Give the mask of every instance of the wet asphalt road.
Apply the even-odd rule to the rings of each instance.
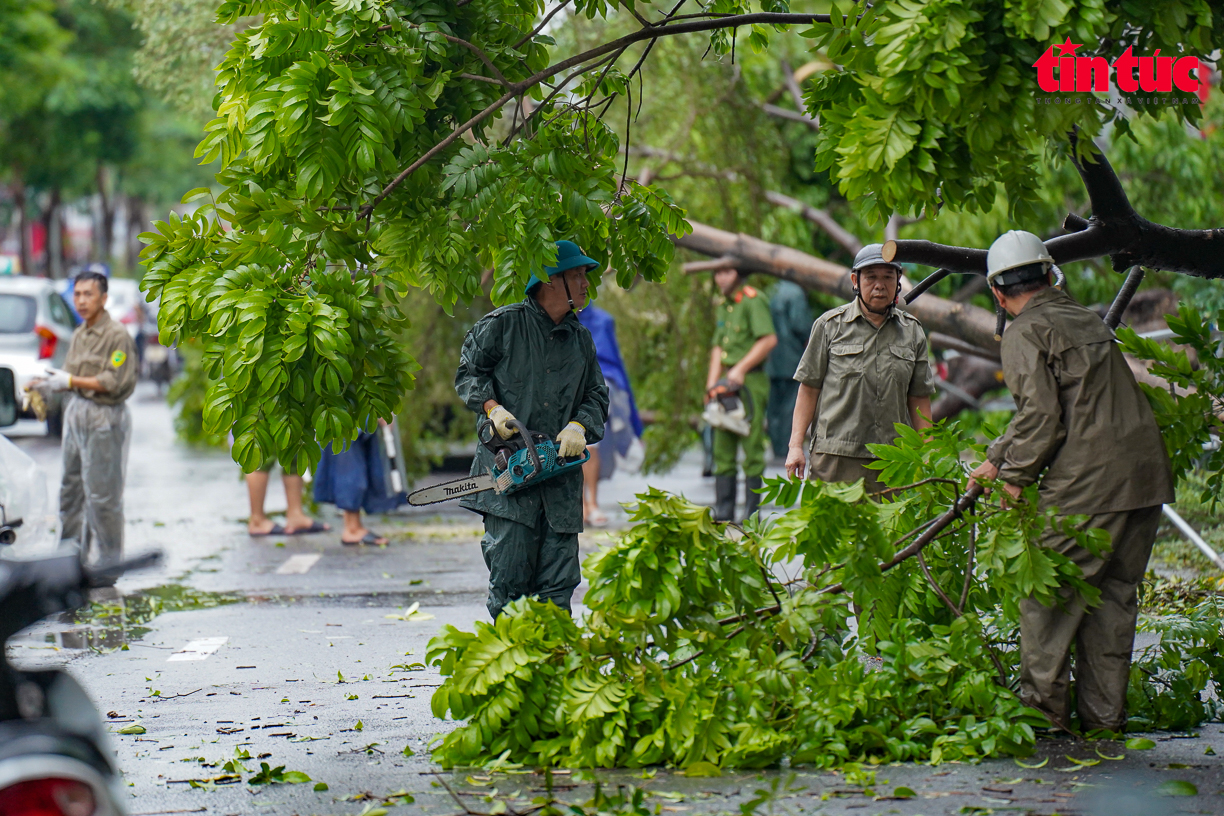
[[[22,666],[66,665],[107,715],[130,813],[289,814],[462,813],[456,795],[475,813],[499,812],[501,799],[522,812],[543,790],[545,777],[532,773],[438,772],[428,761],[428,740],[452,726],[431,716],[428,698],[441,679],[423,665],[427,642],[447,623],[463,628],[488,617],[483,605],[486,572],[480,556],[478,519],[456,508],[376,518],[370,526],[393,539],[388,548],[342,547],[336,534],[251,538],[245,534],[246,490],[225,452],[191,450],[175,442],[170,410],[144,385],[130,404],[135,418],[126,497],[129,554],[156,547],[167,554],[163,567],[126,577],[98,615],[84,622],[50,621],[9,646],[12,657]],[[896,765],[876,768],[874,780],[807,772],[742,773],[715,779],[691,779],[668,772],[599,772],[604,783],[642,786],[651,812],[734,812],[759,789],[780,786],[774,812],[898,814],[1105,814],[1224,813],[1224,769],[1212,750],[1224,756],[1224,729],[1213,723],[1187,739],[1155,734],[1156,749],[1132,752],[1117,745],[1042,741],[1032,770],[1005,759],[974,765]],[[237,759],[252,774],[264,763],[310,776],[308,784],[235,785],[223,763]],[[650,483],[708,502],[712,488],[688,460],[672,473]],[[59,449],[51,439],[28,435],[14,440],[46,468],[52,488],[59,484]],[[605,512],[623,521],[615,505],[646,485],[645,477],[618,474],[603,490]],[[590,776],[577,772],[553,775],[557,797],[581,803],[591,796]],[[1158,796],[1159,785],[1190,781],[1199,794],[1181,797]],[[151,596],[182,610],[152,615]],[[275,475],[268,509],[284,508]],[[582,540],[590,551],[609,535],[596,531]],[[914,790],[914,799],[890,798],[900,785]],[[320,517],[338,529],[338,518],[325,511]],[[19,543],[14,556],[37,554]],[[143,734],[118,734],[138,724]],[[422,614],[403,619],[414,603]]]

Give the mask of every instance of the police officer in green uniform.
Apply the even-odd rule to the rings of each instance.
[[[1002,479],[1009,494],[1016,498],[1024,487],[1039,482],[1039,508],[1065,514],[1086,514],[1085,526],[1109,532],[1112,548],[1099,558],[1053,526],[1042,533],[1039,544],[1063,554],[1081,567],[1085,581],[1100,590],[1100,604],[1092,609],[1065,587],[1062,602],[1046,608],[1030,598],[1020,601],[1021,700],[1044,713],[1058,727],[1069,728],[1071,648],[1075,644],[1076,705],[1082,730],[1125,731],[1127,686],[1138,612],[1137,588],[1144,575],[1161,516],[1161,505],[1175,499],[1170,464],[1153,412],[1109,330],[1099,316],[1049,284],[1052,259],[1041,240],[1030,232],[1008,231],[988,250],[988,281],[999,304],[1015,318],[1003,335],[1001,350],[1003,374],[1018,407],[1005,433],[988,448],[987,459],[971,475],[976,479]]]
[[[571,241],[557,241],[557,264],[545,268],[545,280],[533,273],[523,301],[494,310],[475,324],[464,340],[454,387],[464,403],[505,440],[517,433],[508,423],[516,418],[529,429],[555,437],[561,457],[581,456],[587,445],[603,439],[609,399],[591,335],[574,314],[586,301],[588,271],[599,265]],[[506,496],[490,490],[462,499],[461,505],[483,515],[485,528],[481,549],[490,574],[487,608],[495,619],[507,603],[522,596],[537,596],[570,612],[573,591],[581,581],[577,534],[583,530],[581,470],[576,468],[570,472]],[[480,445],[471,470],[472,476],[490,471],[494,455]]]
[[[769,381],[763,365],[777,342],[767,298],[745,283],[746,275],[734,268],[715,270],[714,279],[725,299],[718,309],[718,318],[707,378],[707,400],[711,399],[713,390],[720,379],[724,379],[734,388],[746,391],[752,406],[750,433],[745,437],[723,428],[715,428],[713,432],[715,491],[714,519],[729,522],[735,514],[737,453],[741,443],[744,454],[743,468],[746,488],[746,515],[751,515],[759,507],[760,497],[755,491],[761,487],[765,463],[765,444],[764,420],[769,393]]]
[[[868,493],[883,490],[877,471],[865,467],[874,460],[866,445],[893,443],[896,422],[920,429],[930,425],[930,396],[934,390],[925,335],[917,318],[895,307],[900,290],[901,267],[883,260],[880,244],[870,244],[858,252],[850,275],[856,300],[826,312],[814,323],[807,347],[794,377],[801,384],[794,409],[786,468],[788,475],[802,477],[805,471],[804,441],[810,427],[813,432],[806,466],[810,478],[828,482],[851,482],[862,478]]]

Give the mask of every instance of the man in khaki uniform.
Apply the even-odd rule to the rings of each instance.
[[[107,297],[107,277],[97,272],[84,272],[75,279],[73,300],[83,323],[75,330],[62,371],[51,368],[42,384],[52,390],[71,390],[65,402],[63,432],[63,472],[60,500],[61,541],[77,545],[88,560],[99,564],[121,558],[124,528],[123,492],[131,417],[125,403],[135,388],[137,377],[137,357],[134,343],[123,325],[111,319],[105,308]]]
[[[1081,729],[1123,732],[1126,724],[1126,692],[1137,617],[1137,587],[1144,574],[1164,504],[1174,500],[1173,481],[1164,443],[1149,405],[1107,327],[1098,316],[1049,283],[1052,258],[1035,234],[1013,231],[998,238],[988,253],[988,279],[997,301],[1015,318],[1004,334],[1001,353],[1004,376],[1018,408],[1006,431],[988,450],[987,460],[971,474],[976,479],[1001,479],[1012,497],[1040,478],[1040,508],[1089,516],[1084,527],[1106,529],[1112,540],[1112,549],[1100,559],[1054,528],[1044,531],[1039,545],[1057,550],[1080,566],[1087,581],[1101,591],[1100,605],[1090,610],[1068,590],[1064,590],[1065,606],[1046,607],[1030,599],[1021,600],[1021,698],[1061,727],[1069,729],[1070,649],[1076,646],[1077,705]]]
[[[745,517],[751,516],[759,507],[763,473],[765,468],[765,418],[769,393],[769,379],[763,367],[778,342],[768,300],[763,294],[745,283],[747,275],[735,267],[715,270],[714,280],[726,300],[716,311],[718,318],[707,376],[707,404],[717,396],[716,388],[722,378],[751,408],[750,429],[746,437],[722,427],[713,428],[713,448],[715,487],[714,520],[730,522],[735,514],[737,453],[742,446],[745,483]]]
[[[809,478],[830,482],[849,482],[864,479],[867,492],[882,491],[877,472],[865,467],[874,460],[866,446],[870,443],[890,444],[896,439],[895,423],[902,423],[918,429],[930,426],[930,396],[934,390],[926,337],[917,318],[894,307],[900,291],[900,266],[883,261],[880,244],[871,244],[859,251],[850,275],[857,296],[852,302],[824,313],[813,325],[809,341],[794,377],[800,384],[793,415],[786,466],[788,477],[803,477],[805,469],[804,441],[810,427],[813,431],[806,464]]]

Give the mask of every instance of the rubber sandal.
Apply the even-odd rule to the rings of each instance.
[[[609,522],[608,516],[596,510],[586,521],[586,524],[596,528],[602,528],[607,526]]]
[[[250,537],[264,537],[282,535],[286,535],[285,528],[280,524],[275,522],[270,531],[260,533],[258,532],[250,532],[248,533]]]
[[[357,546],[362,545],[379,546],[383,546],[389,543],[389,540],[384,537],[380,536],[372,531],[369,531],[363,538],[357,541],[346,541],[341,537],[342,546]]]
[[[317,520],[312,520],[311,526],[305,528],[297,529],[290,531],[286,530],[286,535],[303,535],[327,532],[331,530],[330,526]]]

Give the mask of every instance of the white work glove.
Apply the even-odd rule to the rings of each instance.
[[[52,391],[61,391],[71,389],[71,375],[67,372],[59,369],[49,368],[47,370],[48,377],[44,380],[47,387]]]
[[[488,413],[488,417],[492,422],[499,436],[503,439],[508,439],[519,431],[511,427],[507,424],[516,418],[503,406],[499,404],[491,409]]]
[[[558,455],[563,458],[574,458],[580,456],[586,449],[585,427],[576,421],[572,421],[555,437],[558,444]]]

